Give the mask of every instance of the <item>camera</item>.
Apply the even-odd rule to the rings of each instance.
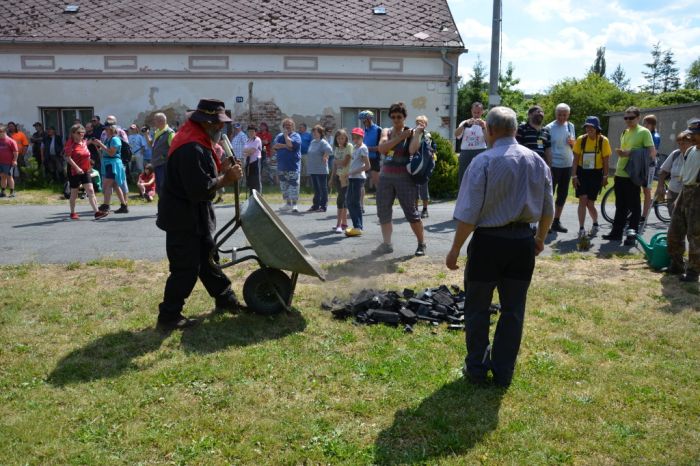
[[[149,131],[149,127],[148,126],[145,126],[141,127],[140,131],[143,133],[145,133]]]

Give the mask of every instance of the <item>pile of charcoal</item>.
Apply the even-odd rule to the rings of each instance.
[[[371,289],[364,289],[345,300],[335,297],[329,302],[324,302],[321,307],[331,312],[336,319],[347,319],[352,317],[357,324],[376,324],[381,323],[395,326],[404,325],[406,331],[412,331],[413,325],[420,321],[436,326],[446,322],[450,330],[464,330],[464,315],[465,293],[456,286],[449,287],[442,285],[436,288],[430,288],[418,293],[410,289],[404,289],[401,294],[394,291],[382,291]],[[497,313],[500,309],[499,304],[492,304],[490,309],[491,313]]]

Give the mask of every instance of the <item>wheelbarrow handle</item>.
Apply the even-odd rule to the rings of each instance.
[[[240,219],[240,180],[235,183],[234,187],[235,209],[234,219],[235,223],[238,223]],[[232,151],[232,146],[226,134],[222,134],[221,141],[223,142],[222,147],[227,156],[233,159],[235,163],[239,163],[235,157]]]

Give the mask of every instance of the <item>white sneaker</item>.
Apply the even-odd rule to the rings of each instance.
[[[589,236],[592,237],[596,236],[597,235],[599,230],[599,226],[594,224],[591,228],[590,231]]]
[[[286,204],[282,206],[281,206],[279,210],[282,212],[287,211],[289,211],[291,209],[291,205],[287,204]]]
[[[293,204],[292,207],[292,212],[296,213],[300,212],[299,211],[297,204]]]
[[[578,232],[578,237],[579,239],[586,236],[586,233],[584,228],[580,228]]]

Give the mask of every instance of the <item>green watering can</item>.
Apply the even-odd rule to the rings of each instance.
[[[656,270],[660,270],[669,266],[670,264],[670,258],[667,245],[667,233],[656,233],[647,244],[641,235],[636,235],[636,239],[641,246],[645,254],[648,263],[650,267]]]

